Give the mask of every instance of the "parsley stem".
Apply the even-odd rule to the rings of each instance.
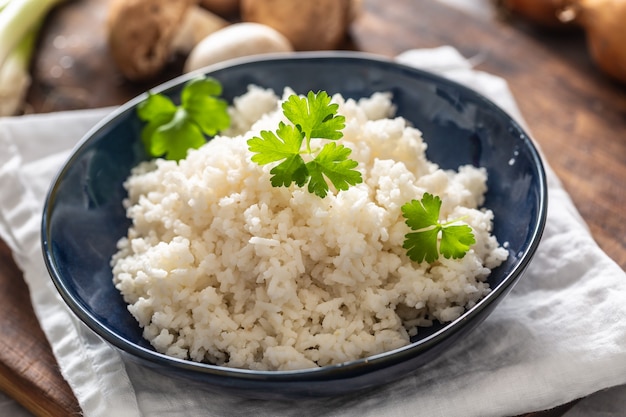
[[[306,154],[310,156],[312,156],[316,153],[320,151],[322,148],[319,147],[315,148],[310,148],[310,146],[307,146],[307,149],[305,150],[300,151],[299,154]]]
[[[444,223],[439,222],[443,228],[454,223],[462,221],[468,217],[468,215],[463,215],[465,216],[462,216],[452,220],[444,222]]]
[[[310,136],[307,134],[305,135],[306,141],[307,154],[312,155],[313,151],[312,152],[311,146],[310,144],[311,140]]]

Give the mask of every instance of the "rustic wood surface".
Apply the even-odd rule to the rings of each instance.
[[[363,0],[363,9],[353,24],[346,48],[393,56],[408,49],[452,45],[475,63],[477,68],[505,78],[514,94],[531,132],[572,198],[601,248],[622,267],[626,267],[626,214],[626,193],[623,180],[626,176],[626,89],[597,72],[586,52],[584,34],[575,32],[559,33],[541,31],[519,22],[476,17],[442,5],[433,0]],[[104,28],[107,0],[77,0],[66,4],[54,11],[45,25],[38,54],[33,64],[34,82],[28,97],[28,112],[36,113],[89,108],[120,104],[156,84],[180,72],[181,62],[175,58],[160,79],[144,84],[129,84],[119,76],[107,53]],[[63,416],[75,414],[79,409],[75,399],[59,372],[49,346],[32,310],[26,285],[5,244],[0,241],[0,389],[12,396],[36,416]],[[567,404],[553,410],[531,413],[526,416],[554,417],[563,415],[572,405]]]

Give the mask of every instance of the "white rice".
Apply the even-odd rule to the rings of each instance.
[[[269,178],[272,165],[261,167],[251,161],[246,140],[264,130],[274,130],[282,116],[281,99],[272,92],[254,87],[235,101],[231,113],[234,125],[226,135],[217,137],[179,163],[159,159],[136,166],[125,184],[129,196],[124,204],[133,223],[112,259],[114,282],[155,350],[175,357],[233,367],[263,370],[284,370],[317,367],[369,356],[406,345],[419,327],[454,320],[490,291],[485,277],[508,256],[491,233],[493,213],[480,208],[486,188],[486,170],[464,165],[456,172],[443,170],[426,159],[421,133],[401,118],[395,118],[390,95],[381,93],[357,102],[334,96],[347,123],[341,143],[350,148],[365,182],[338,193],[332,190],[324,199],[296,187],[272,187]],[[400,207],[409,200],[422,197],[425,191],[442,197],[442,218],[461,218],[473,228],[476,243],[463,259],[453,260],[442,258],[432,265],[412,262],[402,247],[407,228]]]

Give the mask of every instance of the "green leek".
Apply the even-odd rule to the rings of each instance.
[[[8,116],[16,114],[21,108],[27,91],[31,82],[31,77],[29,72],[30,62],[34,51],[39,30],[45,18],[52,8],[65,0],[0,0],[0,116]]]

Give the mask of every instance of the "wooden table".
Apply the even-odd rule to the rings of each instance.
[[[508,81],[532,133],[575,203],[601,248],[624,269],[626,265],[626,193],[623,181],[626,176],[626,88],[606,78],[595,69],[587,54],[583,34],[574,32],[563,34],[542,32],[519,23],[476,17],[442,5],[434,0],[364,0],[362,11],[353,24],[347,48],[393,56],[408,49],[451,45],[477,63],[477,68],[502,77]],[[28,97],[30,112],[39,113],[119,104],[159,82],[181,72],[180,60],[174,60],[160,79],[146,84],[132,84],[124,81],[117,73],[107,54],[103,23],[106,15],[106,0],[81,0],[67,3],[53,13],[44,28],[39,51],[33,65],[34,82]],[[71,391],[59,372],[49,346],[32,310],[26,285],[5,243],[0,243],[0,387],[37,416],[63,416],[77,413],[79,408]],[[534,416],[560,416],[569,408],[569,404],[553,410],[528,414]]]

